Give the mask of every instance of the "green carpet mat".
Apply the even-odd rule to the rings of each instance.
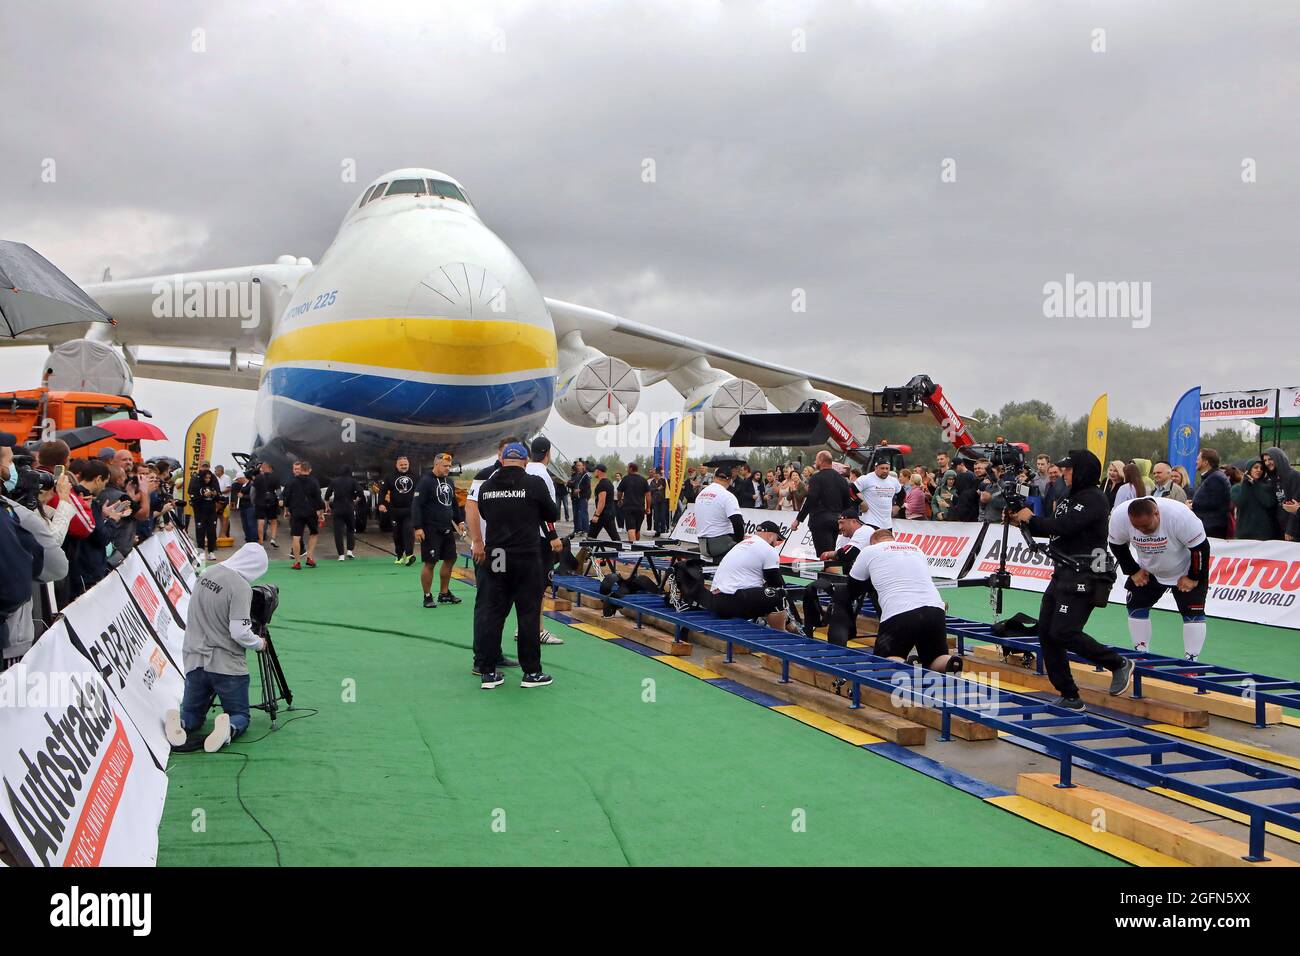
[[[294,573],[278,560],[266,580],[281,586],[281,602],[271,629],[298,706],[321,713],[291,721],[267,737],[267,715],[254,710],[252,728],[223,754],[174,755],[160,840],[159,865],[275,865],[303,865],[1122,865],[1111,857],[639,654],[548,620],[547,627],[566,638],[566,646],[544,648],[545,667],[556,679],[551,687],[523,691],[513,670],[506,685],[487,693],[470,674],[472,587],[453,585],[466,603],[429,610],[419,607],[418,567],[397,568],[387,559],[363,559]],[[267,833],[240,807],[240,797]]]

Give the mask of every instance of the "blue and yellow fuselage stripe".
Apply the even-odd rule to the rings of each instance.
[[[554,400],[557,351],[552,329],[511,320],[381,317],[313,324],[281,333],[269,344],[261,380],[272,395],[337,413],[404,425],[449,427],[500,424],[548,412]]]

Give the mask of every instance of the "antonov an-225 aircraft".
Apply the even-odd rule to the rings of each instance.
[[[823,401],[857,436],[866,437],[871,392],[662,331],[587,307],[544,297],[520,260],[480,219],[460,182],[429,168],[397,169],[372,181],[349,209],[335,238],[318,263],[285,255],[272,264],[98,283],[85,289],[118,323],[90,328],[85,336],[122,347],[135,376],[257,390],[253,453],[281,468],[306,457],[327,474],[345,468],[388,467],[399,451],[424,464],[445,449],[466,463],[492,456],[503,434],[531,435],[543,426],[553,406],[565,421],[590,428],[624,421],[636,407],[642,387],[665,379],[682,395],[698,436],[728,440],[742,412],[791,411],[810,397]],[[195,283],[206,289],[248,290],[248,308],[190,308],[182,307]],[[24,341],[60,342],[83,333],[58,326]],[[225,352],[229,361],[176,358],[182,349]],[[166,359],[148,361],[138,347],[166,347]]]

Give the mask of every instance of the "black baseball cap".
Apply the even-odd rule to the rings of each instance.
[[[714,472],[714,477],[729,480],[732,476],[732,467],[728,465],[723,465],[716,468]]]
[[[15,435],[11,433],[0,431],[0,447],[17,447],[18,441]]]
[[[594,465],[593,470],[597,472],[606,472],[607,470],[605,463],[598,463]]]
[[[1071,454],[1067,453],[1065,456],[1056,462],[1056,466],[1063,468],[1069,467],[1071,468],[1075,467],[1075,463]]]
[[[849,519],[861,521],[862,519],[862,515],[859,509],[855,507],[851,507],[843,510],[838,517],[841,519]]]
[[[775,522],[768,520],[760,523],[756,528],[757,532],[775,533],[783,539],[786,537],[785,531],[780,525]]]
[[[551,450],[552,446],[548,438],[543,436],[539,436],[532,441],[530,449],[532,460],[539,461]]]

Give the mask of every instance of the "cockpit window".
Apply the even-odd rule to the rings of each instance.
[[[364,196],[359,206],[363,206],[371,201],[381,195],[387,183],[380,183],[372,187]]]
[[[425,181],[422,179],[408,179],[394,181],[389,187],[385,195],[390,196],[401,194],[422,195],[426,195],[428,191]]]
[[[430,180],[430,184],[435,194],[443,198],[449,198],[468,204],[468,200],[457,186],[449,182],[434,180]]]

